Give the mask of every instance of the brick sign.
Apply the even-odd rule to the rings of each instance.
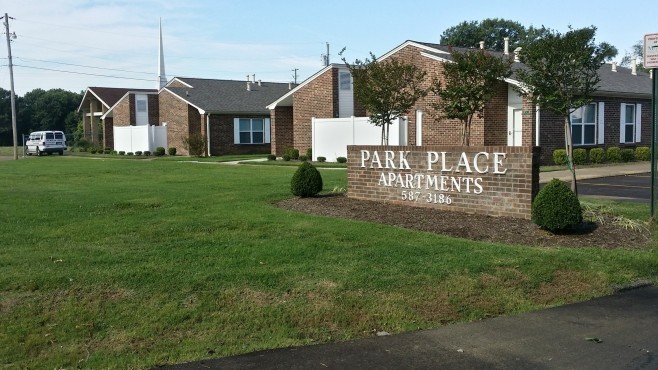
[[[649,69],[654,68],[658,68],[658,34],[648,34],[644,36],[644,60],[643,67]]]
[[[357,199],[383,201],[422,207],[432,207],[442,211],[455,211],[530,219],[532,199],[539,189],[539,149],[526,147],[488,146],[481,147],[407,146],[348,146],[348,196]]]

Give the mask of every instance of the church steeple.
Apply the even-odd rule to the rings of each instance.
[[[161,20],[160,18],[159,37],[159,48],[158,59],[159,63],[158,68],[158,77],[156,87],[158,89],[162,89],[166,85],[167,81],[165,73],[164,55],[163,51],[162,30]]]

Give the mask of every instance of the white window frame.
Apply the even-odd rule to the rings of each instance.
[[[271,130],[270,125],[270,118],[260,117],[241,118],[237,117],[238,118],[234,118],[234,144],[239,145],[258,145],[269,144],[271,140],[270,139]],[[254,132],[262,132],[259,130],[254,131],[253,125],[255,120],[261,120],[263,123],[263,142],[254,142],[254,138],[253,136]],[[242,120],[249,120],[250,131],[241,131],[240,122]],[[241,133],[250,132],[250,142],[241,142],[241,134]]]
[[[642,104],[633,104],[621,103],[620,108],[620,144],[636,144],[641,142],[641,120]],[[633,107],[634,113],[633,122],[627,122],[626,118],[626,114],[629,107]],[[626,130],[628,126],[633,126],[633,133],[630,139],[626,135]]]
[[[593,102],[578,108],[570,114],[571,126],[571,130],[572,140],[573,146],[584,146],[595,145],[599,142],[597,133],[599,116],[599,109],[596,103]],[[584,109],[587,106],[591,106],[594,111],[594,122],[584,122],[585,118],[585,114]],[[585,143],[585,126],[594,126],[594,134],[592,138],[592,142]],[[579,129],[581,134],[581,142],[577,143],[573,141],[573,135],[574,129]],[[574,113],[580,112],[583,122],[577,123],[573,123],[574,117]]]

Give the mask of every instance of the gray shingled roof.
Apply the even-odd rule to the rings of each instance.
[[[622,67],[617,67],[617,72],[613,72],[611,64],[603,64],[599,70],[600,81],[597,92],[593,95],[605,95],[624,96],[629,95],[638,96],[651,97],[652,85],[652,81],[649,77],[648,73],[638,71],[636,76],[631,74],[631,69]],[[452,60],[451,56],[439,52],[450,52],[451,47],[437,44],[411,41],[436,50],[437,52],[428,52],[428,53],[441,58]],[[515,62],[512,66],[513,72],[519,69],[527,68],[523,63]],[[454,47],[453,49],[461,52],[479,50],[475,48],[468,48]],[[502,57],[504,54],[501,52],[488,51],[491,53]],[[515,78],[514,73],[511,78]]]
[[[177,79],[193,87],[184,87],[165,87],[170,91],[189,103],[210,113],[245,113],[270,114],[266,106],[290,91],[287,83],[262,82],[260,86],[256,83],[251,83],[251,90],[247,91],[247,81],[184,78],[178,77]]]
[[[100,87],[88,87],[88,90],[92,90],[103,102],[107,104],[108,108],[114,105],[128,92],[157,92],[157,89],[140,89],[122,88]]]

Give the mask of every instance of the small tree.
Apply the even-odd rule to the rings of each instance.
[[[520,94],[530,98],[532,102],[544,109],[548,109],[564,117],[564,124],[565,146],[569,162],[569,166],[572,176],[571,190],[577,195],[576,171],[573,161],[573,150],[571,130],[571,114],[576,109],[592,101],[592,95],[595,91],[600,80],[598,71],[609,50],[606,44],[595,44],[594,39],[596,27],[592,27],[574,30],[570,29],[565,35],[553,31],[549,32],[541,38],[524,46],[520,56],[521,61],[529,68],[517,70],[517,77],[523,85],[519,90]]]
[[[394,58],[386,61],[377,61],[376,57],[371,53],[371,59],[366,58],[365,61],[356,60],[353,64],[348,63],[345,58],[342,59],[352,74],[354,87],[354,95],[356,100],[369,113],[371,122],[382,129],[382,145],[388,145],[389,133],[389,127],[392,121],[400,117],[410,110],[418,100],[426,96],[428,91],[422,85],[427,72],[412,64],[406,63]]]
[[[439,96],[439,102],[432,104],[433,108],[448,118],[461,120],[461,131],[462,145],[470,146],[470,135],[473,118],[476,113],[481,117],[486,104],[495,94],[495,87],[501,80],[510,76],[512,60],[508,58],[500,58],[492,55],[483,50],[463,52],[452,50],[451,53],[454,63],[444,63],[443,78],[446,84],[442,85],[440,79],[434,79],[430,90]]]
[[[206,148],[207,139],[205,135],[199,134],[193,134],[186,138],[183,138],[183,142],[184,146],[188,151],[190,155],[199,157],[204,155]]]

